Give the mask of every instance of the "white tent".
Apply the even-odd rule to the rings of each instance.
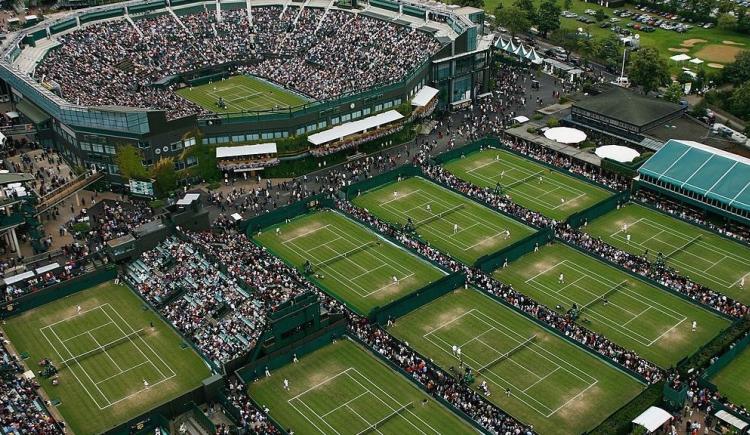
[[[403,118],[401,114],[395,110],[392,110],[355,121],[345,123],[324,131],[310,135],[307,141],[314,145],[320,145],[329,142],[335,141],[346,137],[350,135],[357,134],[397,121]]]
[[[632,162],[636,157],[640,156],[640,153],[633,149],[628,147],[617,145],[606,145],[597,148],[595,152],[596,155],[602,158],[607,158],[623,163]]]
[[[670,413],[656,406],[652,406],[633,420],[632,423],[645,427],[649,433],[657,430],[665,423],[669,421],[672,417]]]
[[[434,97],[438,95],[439,91],[432,87],[428,86],[424,86],[416,93],[411,102],[412,106],[422,107],[427,106]]]
[[[697,57],[692,59],[688,62],[695,64],[701,64],[705,62]]]
[[[721,411],[716,412],[715,416],[721,420],[737,428],[740,432],[748,426],[748,423],[723,410],[719,410]]]
[[[277,153],[277,147],[275,143],[263,143],[263,144],[222,147],[216,147],[216,158],[239,157],[266,154],[273,154]]]
[[[529,118],[521,115],[522,116],[517,116],[513,118],[512,119],[512,120],[521,124],[522,124],[529,121]]]
[[[670,56],[670,60],[677,62],[681,62],[690,60],[692,58],[691,57],[683,53],[675,55],[671,57]]]
[[[554,128],[550,128],[543,133],[547,138],[563,144],[577,144],[586,140],[586,134],[582,131],[573,128],[565,127],[558,127]]]

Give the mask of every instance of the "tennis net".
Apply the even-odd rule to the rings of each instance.
[[[404,405],[403,405],[396,409],[391,413],[382,418],[374,423],[370,425],[365,429],[359,432],[358,431],[358,435],[368,433],[375,431],[396,416],[400,414],[411,406],[413,402],[410,402]]]
[[[139,330],[129,333],[109,342],[102,344],[95,348],[60,362],[59,367],[66,367],[71,364],[78,363],[85,359],[101,353],[112,348],[131,340],[136,337],[140,336],[144,333],[144,329],[139,329]]]
[[[502,354],[493,360],[477,369],[475,371],[479,373],[490,368],[494,366],[500,362],[508,358],[522,349],[526,348],[529,344],[535,340],[537,334],[535,334],[511,349],[507,352]]]
[[[664,257],[668,259],[677,254],[684,251],[685,250],[690,246],[696,242],[701,238],[701,235],[697,235],[699,236],[694,237],[684,244],[676,248],[671,252]]]
[[[415,223],[415,227],[422,226],[430,223],[442,218],[447,215],[455,212],[463,208],[465,204],[460,204],[450,208],[439,213],[433,215]]]
[[[592,306],[593,305],[606,299],[622,288],[627,284],[627,280],[623,280],[623,281],[617,284],[603,294],[597,297],[593,300],[584,305],[580,309],[581,311]]]
[[[339,254],[335,255],[335,256],[320,262],[314,265],[315,268],[319,268],[331,265],[332,264],[343,259],[351,256],[359,252],[361,252],[373,246],[378,242],[375,241],[371,241]]]
[[[518,186],[527,182],[537,177],[542,174],[543,174],[544,171],[540,171],[536,173],[535,173],[520,180],[510,183],[504,187],[507,189],[509,189]]]

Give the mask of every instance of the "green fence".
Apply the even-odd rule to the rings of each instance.
[[[10,302],[5,304],[0,314],[0,318],[6,318],[40,306],[105,282],[114,279],[117,275],[114,265],[107,265],[84,275],[61,282],[41,290],[36,291],[15,299]]]
[[[730,363],[744,350],[750,345],[750,334],[748,334],[717,359],[706,369],[702,376],[704,379],[709,380],[715,376],[720,371],[726,367]]]
[[[448,162],[480,150],[482,148],[491,146],[492,147],[501,147],[501,144],[498,138],[487,136],[470,143],[462,147],[448,151],[434,158],[433,161],[437,164],[441,165]]]
[[[314,207],[324,207],[333,208],[333,201],[328,198],[325,195],[319,194],[303,200],[295,202],[287,206],[279,208],[271,212],[262,214],[242,222],[248,238],[252,239],[253,235],[258,231],[284,221],[307,213],[314,208],[310,205],[316,204]]]
[[[567,222],[570,225],[574,228],[578,228],[584,224],[604,215],[616,209],[629,200],[630,194],[628,191],[623,191],[605,199],[584,210],[574,213],[568,217]]]
[[[442,278],[416,291],[388,304],[383,307],[376,307],[370,314],[370,320],[374,321],[380,324],[384,324],[390,319],[395,319],[404,315],[452,291],[466,283],[466,275],[463,273],[453,273]]]
[[[411,165],[404,165],[392,170],[362,181],[353,184],[342,189],[346,199],[349,200],[364,192],[374,189],[386,184],[397,181],[401,178],[406,178],[414,176],[423,176],[422,170],[418,167]]]
[[[511,262],[534,250],[538,246],[540,247],[550,242],[554,237],[554,232],[549,228],[545,228],[504,248],[497,252],[480,257],[475,264],[481,271],[488,274],[500,267],[506,262]]]

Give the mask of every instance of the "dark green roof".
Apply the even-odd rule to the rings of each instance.
[[[39,124],[44,122],[50,119],[50,116],[37,106],[26,99],[17,102],[16,109],[25,115],[35,124]]]
[[[617,86],[612,86],[600,94],[575,103],[573,107],[596,113],[629,124],[637,126],[644,126],[654,121],[682,111],[682,106],[664,100],[646,97]]]
[[[4,185],[13,183],[33,181],[35,177],[31,174],[27,173],[0,173],[0,185]]]

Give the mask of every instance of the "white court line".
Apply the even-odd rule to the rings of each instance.
[[[89,330],[65,339],[63,342],[67,342],[84,335],[90,334],[93,331],[97,330],[110,324],[112,322],[108,322],[106,323],[101,325],[93,328]]]
[[[320,230],[327,229],[330,225],[331,224],[326,224],[326,225],[307,231],[291,238],[282,240],[283,245],[284,244],[292,242],[297,239],[308,235],[316,232]]]

